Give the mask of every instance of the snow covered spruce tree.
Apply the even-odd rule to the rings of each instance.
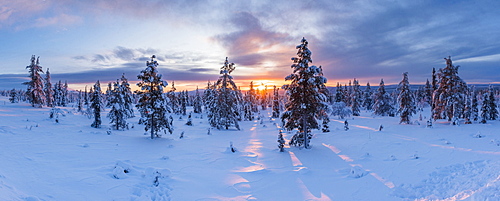
[[[386,116],[394,116],[394,110],[395,110],[392,104],[392,99],[389,93],[387,93],[385,89],[385,85],[383,80],[382,78],[379,87],[374,95],[374,100],[375,102],[373,106],[374,113],[375,115]]]
[[[118,79],[113,85],[113,87],[108,93],[108,98],[107,107],[111,108],[107,116],[110,120],[110,123],[115,130],[121,130],[128,129],[128,124],[126,120],[134,116],[133,111],[132,100],[131,96],[130,87],[126,78],[122,75],[121,81],[122,79],[121,85]]]
[[[372,99],[373,93],[371,89],[371,85],[370,87],[369,81],[367,84],[363,95],[364,95],[363,101],[363,105],[362,105],[364,109],[369,111],[372,110],[373,102],[373,97]]]
[[[279,88],[278,90],[274,84],[273,91],[273,98],[272,111],[273,109],[272,116],[274,118],[278,118],[280,116],[280,112],[281,108],[279,96]]]
[[[441,68],[437,74],[438,80],[438,85],[436,89],[433,94],[433,102],[432,115],[434,120],[441,119],[448,119],[448,121],[462,116],[465,109],[465,99],[467,92],[467,86],[465,82],[458,76],[458,70],[459,66],[453,66],[452,62],[451,57],[444,58],[446,61],[446,67],[442,69]]]
[[[43,79],[40,74],[43,73],[42,67],[39,64],[39,57],[35,59],[35,55],[32,55],[31,60],[31,64],[25,68],[30,70],[29,71],[30,76],[29,74],[30,81],[24,82],[23,84],[27,85],[27,88],[26,95],[29,101],[33,107],[37,107],[40,108],[44,105],[45,101],[45,94],[43,88],[44,88]]]
[[[399,105],[398,113],[400,116],[400,123],[410,124],[410,117],[414,114],[416,113],[416,107],[414,98],[413,94],[410,89],[408,78],[408,73],[406,72],[404,73],[403,74],[403,80],[399,83],[397,91],[399,91],[398,100],[398,107]]]
[[[361,93],[359,82],[355,79],[354,78],[352,89],[352,93],[350,94],[351,102],[351,107],[353,116],[360,116],[360,109],[362,102],[362,95],[361,97],[362,91]]]
[[[9,101],[12,103],[17,103],[19,100],[19,96],[15,88],[14,87],[11,91],[10,89],[9,96]]]
[[[198,87],[196,88],[195,97],[193,101],[193,112],[196,113],[202,113],[202,109],[203,101],[200,95]]]
[[[149,61],[146,62],[147,67],[136,77],[141,81],[136,84],[141,90],[136,92],[140,97],[138,104],[136,106],[141,114],[141,117],[138,123],[145,125],[145,131],[150,131],[152,139],[156,137],[160,137],[159,131],[168,131],[171,135],[173,131],[172,121],[168,121],[171,119],[167,117],[167,113],[171,112],[171,110],[167,103],[163,95],[163,90],[168,84],[167,82],[162,80],[162,75],[158,73],[157,68],[158,64],[155,58],[156,58],[154,54]]]
[[[484,96],[483,101],[481,108],[481,119],[480,123],[484,123],[483,124],[487,123],[487,120],[496,120],[498,116],[498,112],[496,103],[494,93],[493,87],[490,85],[487,92],[482,96]]]
[[[67,99],[68,91],[67,87],[68,87],[67,83],[66,81],[63,85],[60,79],[59,82],[55,84],[54,89],[54,97],[55,105],[57,106],[61,106],[65,107],[68,102],[68,97]]]
[[[46,73],[45,84],[44,91],[46,99],[46,103],[47,107],[53,107],[55,102],[54,97],[54,92],[52,88],[51,80],[51,76],[48,67]]]
[[[213,99],[209,110],[211,111],[208,116],[211,126],[220,129],[228,129],[233,126],[237,129],[240,130],[238,122],[240,118],[239,109],[239,105],[237,105],[241,103],[241,96],[237,87],[232,78],[229,74],[234,71],[235,68],[234,63],[229,63],[227,56],[224,64],[221,68],[220,73],[221,75],[215,85],[215,90],[211,93],[215,92]]]
[[[93,88],[93,92],[92,92],[90,100],[90,108],[92,112],[93,118],[94,116],[94,122],[90,125],[95,128],[100,128],[102,122],[101,120],[101,116],[100,114],[104,107],[103,106],[102,99],[102,94],[99,80],[98,79]]]
[[[312,61],[311,57],[312,53],[308,48],[308,42],[304,37],[299,45],[295,47],[298,49],[297,56],[292,58],[293,63],[291,66],[293,73],[289,75],[284,80],[292,82],[283,86],[289,99],[285,104],[285,110],[282,116],[283,127],[288,130],[298,129],[298,133],[293,136],[290,142],[290,145],[303,146],[308,149],[311,136],[311,129],[319,129],[320,127],[318,121],[328,117],[325,111],[327,111],[328,106],[326,102],[327,98],[321,91],[325,86],[327,79],[322,76],[321,68],[314,66],[308,66]]]
[[[332,110],[331,115],[336,116],[337,116],[341,119],[345,119],[343,118],[348,117],[352,114],[352,112],[350,108],[346,106],[345,102],[343,101],[345,98],[344,91],[339,83],[337,83],[336,91],[334,101],[332,105],[331,112]]]

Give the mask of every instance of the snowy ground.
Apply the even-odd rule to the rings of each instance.
[[[104,119],[103,129],[90,128],[92,120],[75,112],[72,108],[64,108],[66,116],[60,118],[59,124],[49,117],[49,108],[35,109],[24,103],[10,104],[5,96],[0,99],[0,200],[204,200],[354,200],[500,200],[500,122],[494,121],[484,125],[480,124],[453,126],[446,122],[436,122],[433,128],[425,128],[425,123],[410,125],[398,125],[399,119],[388,117],[374,117],[367,113],[348,119],[351,128],[345,132],[343,120],[332,118],[330,134],[316,131],[309,150],[286,146],[286,152],[280,153],[277,148],[278,121],[266,117],[264,121],[241,122],[242,131],[230,130],[211,130],[211,135],[207,135],[207,119],[194,114],[192,127],[184,125],[188,117],[175,117],[175,131],[173,135],[165,135],[161,138],[152,140],[144,134],[143,127],[137,124],[137,118],[131,119],[136,127],[126,131],[114,131],[108,136],[108,120]],[[238,150],[235,154],[227,150],[231,141]],[[184,132],[184,138],[179,140],[180,132]],[[293,133],[285,133],[287,140]],[[380,124],[384,127],[382,131],[378,131]]]

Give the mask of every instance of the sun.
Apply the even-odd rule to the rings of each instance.
[[[273,84],[268,80],[261,80],[254,82],[256,84],[255,88],[257,89],[255,90],[263,91],[270,88]]]

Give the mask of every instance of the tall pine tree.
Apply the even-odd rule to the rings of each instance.
[[[291,81],[291,83],[283,86],[289,98],[285,105],[285,110],[282,116],[283,127],[288,130],[298,129],[299,133],[295,134],[292,138],[291,145],[299,146],[303,146],[308,149],[311,135],[311,129],[319,129],[320,127],[318,120],[323,120],[325,117],[324,111],[328,109],[326,94],[320,93],[328,79],[322,76],[321,68],[314,66],[308,66],[312,61],[311,57],[312,53],[308,48],[308,43],[304,37],[299,45],[295,47],[298,49],[297,56],[292,58],[293,63],[291,66],[294,72],[285,78],[286,81]]]
[[[416,107],[414,97],[412,92],[411,92],[409,83],[408,78],[408,73],[406,72],[404,73],[403,74],[403,80],[399,83],[397,91],[399,91],[398,100],[399,110],[398,108],[398,113],[400,116],[400,123],[410,124],[410,117],[414,114],[416,113]]]
[[[373,106],[374,113],[375,115],[384,116],[394,116],[394,108],[392,104],[392,99],[389,93],[387,93],[385,89],[385,85],[383,80],[382,78],[379,87],[374,95],[374,100],[375,102]]]
[[[93,88],[93,93],[91,94],[90,103],[90,109],[92,110],[92,114],[94,118],[94,122],[90,125],[95,128],[100,128],[102,122],[101,120],[101,116],[100,114],[102,110],[103,112],[102,94],[99,80],[98,79]]]
[[[452,63],[451,57],[447,57],[449,58],[445,58],[446,62],[446,68],[440,69],[437,75],[438,79],[438,85],[436,89],[433,94],[433,109],[432,111],[433,119],[447,119],[450,121],[455,118],[461,117],[465,108],[465,104],[464,100],[468,90],[466,84],[458,75],[458,70],[459,66],[454,66]]]
[[[27,85],[27,89],[26,93],[28,100],[32,105],[33,107],[37,107],[40,108],[44,105],[45,101],[45,94],[43,88],[44,88],[43,79],[40,74],[43,73],[42,67],[39,64],[39,57],[35,59],[35,55],[32,55],[31,60],[31,64],[25,68],[30,70],[29,71],[30,76],[29,74],[30,81],[22,83],[26,85]]]
[[[136,92],[140,97],[138,104],[136,106],[141,114],[141,117],[138,123],[145,125],[145,131],[150,131],[152,139],[160,136],[159,132],[164,131],[165,134],[167,130],[171,134],[173,131],[172,121],[169,122],[167,115],[171,111],[163,95],[163,90],[168,84],[167,82],[162,80],[162,75],[158,73],[157,68],[158,64],[155,58],[156,58],[154,54],[149,61],[146,62],[147,68],[141,72],[137,77],[141,81],[136,84],[141,90]]]
[[[44,89],[46,100],[46,105],[49,107],[53,107],[55,104],[54,96],[54,92],[52,88],[51,79],[51,75],[48,68],[47,68],[45,81],[45,85]]]
[[[234,63],[229,63],[227,56],[224,64],[221,68],[220,73],[221,75],[215,85],[216,88],[215,93],[215,99],[212,99],[217,102],[213,105],[217,108],[212,108],[213,111],[209,117],[209,121],[214,128],[221,129],[228,129],[233,126],[239,130],[239,126],[238,121],[240,119],[239,108],[239,104],[241,103],[241,99],[240,94],[238,88],[234,82],[233,77],[229,74],[235,70]]]

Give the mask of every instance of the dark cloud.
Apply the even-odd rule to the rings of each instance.
[[[228,56],[242,65],[252,66],[253,65],[259,65],[266,59],[271,59],[273,53],[266,52],[275,46],[280,47],[286,41],[290,40],[288,34],[265,30],[263,28],[258,18],[248,12],[240,12],[233,15],[229,22],[232,26],[236,27],[237,31],[225,34],[218,35],[212,38],[221,44],[228,52]]]
[[[116,57],[125,61],[127,61],[134,60],[135,54],[133,49],[126,48],[124,47],[118,46],[113,52],[115,57]]]

